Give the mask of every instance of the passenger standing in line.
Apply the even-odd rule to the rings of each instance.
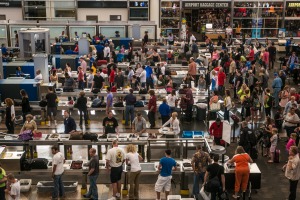
[[[63,198],[65,194],[64,191],[64,187],[62,179],[62,176],[64,172],[64,167],[63,167],[65,160],[64,156],[60,151],[59,153],[59,148],[56,146],[52,146],[51,150],[52,150],[53,157],[52,162],[52,176],[54,183],[54,188],[52,196],[52,200],[57,199],[58,199],[58,195],[61,198]]]
[[[85,86],[84,72],[83,71],[81,66],[79,66],[78,69],[78,80],[77,78],[78,82],[78,89],[83,90]]]
[[[22,110],[23,121],[24,123],[26,119],[26,115],[29,114],[30,114],[31,110],[30,104],[29,103],[29,99],[27,94],[25,90],[23,88],[21,91],[20,89],[20,94],[22,97],[22,104],[21,102]]]
[[[233,196],[234,200],[238,198],[238,192],[239,192],[241,188],[244,196],[247,188],[250,172],[249,163],[253,163],[253,161],[250,156],[246,153],[243,147],[239,146],[238,146],[235,153],[234,157],[230,160],[227,162],[231,164],[235,163],[236,164],[235,171],[235,190],[234,188],[235,193]]]
[[[208,153],[204,151],[204,149],[201,145],[197,145],[196,149],[196,153],[193,155],[192,160],[191,162],[194,173],[193,191],[193,195],[196,197],[198,196],[200,191],[199,188],[200,180],[203,184],[204,182],[204,177],[206,170],[207,167],[212,161]]]
[[[292,146],[289,151],[289,154],[288,163],[283,166],[283,170],[285,170],[285,175],[288,180],[289,178],[290,188],[290,193],[288,199],[289,200],[296,200],[297,186],[300,176],[300,163],[298,150],[296,146]]]
[[[83,123],[82,120],[82,114],[84,117],[85,124],[87,127],[88,123],[88,119],[87,104],[87,97],[86,99],[85,94],[82,90],[79,94],[79,98],[78,98],[76,103],[80,114],[80,125],[81,127]]]
[[[87,194],[83,195],[84,198],[88,198],[91,200],[98,200],[98,192],[97,183],[97,179],[99,175],[99,158],[97,154],[96,156],[96,150],[95,148],[91,148],[90,150],[89,148],[89,154],[91,158],[88,164],[89,168],[88,174],[87,174],[89,178],[90,184],[89,190]]]
[[[186,93],[186,94],[184,98],[185,98],[187,103],[186,116],[186,121],[187,123],[191,123],[192,122],[192,118],[193,116],[192,110],[194,103],[194,101],[192,91],[189,87],[188,89],[185,85]]]
[[[10,98],[6,98],[5,101],[6,107],[5,122],[7,129],[7,133],[14,134],[14,126],[15,114],[15,110],[13,100]]]
[[[150,96],[150,99],[148,105],[148,118],[150,123],[150,127],[152,130],[155,126],[155,115],[157,108],[156,102],[156,98],[154,90],[150,90],[149,92]]]
[[[146,74],[145,65],[142,66],[142,71],[139,76],[140,81],[141,85],[142,88],[146,88],[146,78],[147,80]]]
[[[172,171],[177,169],[176,165],[176,161],[171,157],[171,150],[166,150],[165,153],[165,157],[161,158],[159,163],[158,167],[157,167],[160,172],[160,173],[157,180],[155,184],[156,198],[157,196],[156,200],[161,200],[160,192],[165,191],[166,199],[168,199],[168,196],[170,192],[171,187]]]
[[[171,112],[170,111],[170,107],[167,103],[167,100],[164,98],[162,103],[159,107],[159,112],[161,116],[162,124],[163,125],[169,120]]]
[[[132,137],[136,137],[136,135],[140,135],[145,132],[146,132],[146,121],[140,112],[138,112],[132,123],[132,133],[134,133],[129,136]]]
[[[274,73],[274,78],[275,78],[272,83],[273,92],[273,96],[275,100],[275,106],[273,107],[278,107],[279,105],[279,96],[282,86],[282,82],[281,78],[279,78],[277,73]]]
[[[76,131],[76,125],[75,120],[71,117],[70,116],[69,111],[65,110],[64,113],[64,133],[69,134]]]
[[[46,96],[47,104],[47,110],[48,122],[48,126],[51,126],[51,121],[54,120],[55,127],[57,124],[56,118],[57,112],[57,102],[56,104],[57,99],[57,95],[54,93],[53,88],[54,87],[48,87],[48,92]],[[52,116],[53,114],[53,118],[52,120]]]
[[[141,173],[141,170],[140,161],[143,161],[143,158],[137,153],[136,146],[132,144],[128,144],[126,148],[127,153],[126,156],[126,165],[130,164],[131,168],[130,167],[129,180],[130,187],[129,194],[129,200],[138,200],[139,198],[139,181]]]
[[[113,104],[113,95],[111,91],[111,89],[109,86],[107,89],[106,107],[106,111],[107,115],[109,113],[111,108],[112,108]]]
[[[136,96],[133,95],[133,89],[129,89],[130,93],[128,94],[124,97],[124,101],[126,102],[125,115],[125,126],[128,126],[129,124],[129,114],[131,117],[130,119],[132,124],[133,121],[134,119],[134,105],[136,102]]]
[[[118,147],[118,141],[116,140],[115,139],[112,143],[113,148],[109,149],[107,153],[106,160],[106,167],[109,171],[110,168],[110,179],[112,184],[113,192],[113,196],[109,199],[107,200],[116,200],[118,197],[118,200],[121,196],[121,180],[123,168],[123,166],[122,166],[125,161],[125,156],[126,156],[123,150],[123,149]]]

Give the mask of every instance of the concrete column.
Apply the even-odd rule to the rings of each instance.
[[[161,31],[160,26],[160,1],[158,0],[151,0],[150,3],[149,7],[150,9],[150,20],[148,21],[154,21],[157,26],[157,34],[156,34],[158,37]],[[154,38],[148,38],[151,39],[156,39]],[[143,35],[142,36],[143,38]]]
[[[48,61],[48,55],[46,54],[35,54],[33,55],[34,65],[34,69],[35,71],[39,69],[40,71],[41,69],[41,73],[43,77],[43,82],[45,83],[49,83],[49,78]]]

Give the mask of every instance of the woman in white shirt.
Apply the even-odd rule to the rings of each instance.
[[[104,58],[108,61],[109,61],[110,53],[110,49],[108,44],[105,44],[105,47],[103,53],[104,51]]]
[[[129,193],[129,199],[139,199],[139,180],[141,172],[141,168],[140,163],[143,159],[137,152],[136,150],[136,146],[132,144],[129,144],[126,148],[127,153],[126,156],[126,164],[127,166],[130,162],[131,167],[129,177],[129,182],[130,186]]]
[[[141,73],[139,77],[140,77],[140,79],[141,87],[144,88],[146,87],[146,73],[145,66],[141,67],[143,68],[143,71]]]
[[[172,114],[175,110],[176,103],[176,99],[177,99],[175,90],[171,90],[173,91],[167,96],[167,103],[170,107],[170,111]]]
[[[136,66],[135,71],[136,69],[135,74],[138,78],[143,71],[143,69],[140,63],[137,63]]]
[[[90,69],[90,72],[87,78],[88,89],[89,88],[91,88],[94,78],[93,71],[93,69]]]
[[[232,107],[232,103],[230,93],[231,92],[227,89],[226,88],[225,94],[226,96],[224,100],[224,105],[225,109],[224,114],[224,120],[228,120],[229,122],[229,112]]]
[[[173,131],[176,135],[180,133],[179,119],[178,121],[177,116],[178,116],[177,112],[173,112],[170,119],[162,126],[162,128],[168,125],[169,123],[170,125],[170,131]]]

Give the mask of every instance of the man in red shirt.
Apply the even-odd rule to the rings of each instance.
[[[192,111],[194,103],[194,101],[192,91],[189,87],[188,89],[187,86],[184,86],[186,90],[186,96],[184,97],[186,100],[187,105],[186,114],[186,122],[189,123],[192,121],[193,112]]]
[[[84,78],[84,74],[83,70],[81,66],[79,66],[78,69],[78,79],[77,77],[78,83],[78,89],[79,89],[83,90],[84,88],[84,82],[85,82]]]
[[[214,143],[217,145],[221,145],[222,136],[223,128],[223,122],[221,122],[220,118],[217,118],[215,122],[213,122],[209,129],[209,132],[211,136],[214,136]]]
[[[226,78],[226,74],[224,72],[222,66],[219,70],[218,75],[218,90],[220,95],[223,96],[224,94],[224,86]]]
[[[148,105],[148,117],[150,124],[150,128],[154,128],[155,126],[155,114],[157,109],[156,102],[156,98],[154,90],[150,90],[149,92],[150,96],[150,99]]]

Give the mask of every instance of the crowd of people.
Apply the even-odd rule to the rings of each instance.
[[[233,108],[241,107],[241,120],[240,139],[236,154],[227,164],[236,163],[234,198],[238,198],[240,190],[245,193],[249,177],[248,163],[252,163],[253,149],[257,142],[251,142],[248,124],[256,125],[264,118],[263,137],[264,156],[268,157],[268,162],[273,163],[276,158],[276,151],[280,132],[285,128],[287,135],[286,151],[289,155],[288,161],[284,168],[286,172],[286,176],[290,181],[290,200],[296,199],[296,188],[300,174],[300,168],[298,152],[296,147],[299,143],[300,122],[299,115],[300,95],[288,80],[292,78],[298,85],[298,71],[296,67],[298,60],[295,52],[291,52],[290,44],[287,45],[287,58],[281,70],[273,66],[276,59],[276,50],[274,43],[267,41],[264,47],[257,39],[252,45],[244,42],[231,53],[224,44],[220,51],[211,48],[212,41],[207,38],[207,46],[211,54],[211,58],[208,63],[208,73],[198,76],[198,68],[203,65],[203,59],[198,54],[198,47],[193,39],[186,49],[185,41],[181,46],[184,51],[175,50],[172,55],[167,55],[168,63],[176,63],[181,60],[185,61],[187,50],[192,52],[187,68],[188,72],[182,81],[185,85],[180,97],[176,94],[177,87],[173,80],[167,63],[163,63],[162,58],[155,48],[146,57],[147,34],[144,35],[142,56],[133,52],[132,44],[129,45],[127,59],[130,63],[133,57],[136,64],[135,70],[130,66],[125,71],[117,67],[117,56],[114,52],[112,41],[103,42],[102,49],[94,49],[90,55],[80,57],[80,64],[78,70],[77,88],[81,90],[78,97],[69,97],[69,101],[73,101],[80,113],[80,119],[79,126],[88,125],[87,98],[82,90],[89,87],[94,94],[106,88],[106,116],[103,120],[103,138],[109,133],[119,134],[118,120],[114,117],[111,110],[118,101],[125,102],[125,126],[132,126],[132,138],[146,132],[146,120],[141,113],[136,113],[134,107],[138,101],[133,91],[149,93],[150,97],[148,104],[148,119],[151,129],[157,127],[156,120],[156,113],[159,112],[161,117],[161,128],[169,125],[176,135],[180,134],[180,123],[178,118],[178,108],[185,111],[185,122],[189,124],[193,121],[193,110],[194,100],[192,90],[196,88],[201,89],[209,89],[211,93],[208,105],[210,113],[216,113],[220,110],[224,110],[224,120],[231,121]],[[122,172],[121,167],[124,162],[130,162],[132,171],[130,182],[130,198],[134,199],[139,197],[138,189],[140,170],[139,162],[141,158],[136,152],[135,146],[131,145],[127,147],[127,156],[115,140],[112,148],[107,151],[107,167],[111,167],[111,178],[113,190],[113,199],[120,197],[120,179]],[[200,191],[199,184],[200,180],[205,183],[217,176],[219,181],[218,187],[211,190],[211,198],[215,199],[225,191],[224,168],[217,165],[219,158],[216,154],[211,158],[201,147],[197,147],[197,151],[192,159],[192,165],[195,173],[193,194],[198,195]],[[165,156],[160,162],[158,167],[161,171],[155,186],[157,194],[157,199],[160,199],[160,193],[164,190],[168,196],[170,190],[172,169],[176,169],[176,162],[171,157],[171,153],[168,149]],[[38,128],[31,114],[31,109],[26,91],[21,89],[20,94],[22,98],[21,106],[24,123],[21,132],[28,130],[36,132]],[[54,158],[53,176],[56,189],[52,197],[64,196],[64,192],[61,186],[61,177],[63,173],[60,166],[64,159],[56,147],[52,147]],[[95,149],[90,149],[91,160],[88,174],[90,178],[91,187],[85,197],[98,199],[96,181],[99,173],[97,165],[97,158]],[[48,126],[57,125],[56,115],[58,98],[51,86],[46,96],[47,106]],[[14,121],[16,117],[13,99],[5,98],[6,110],[5,123],[9,133],[14,133]],[[209,134],[214,137],[214,143],[218,145],[224,145],[222,138],[222,121],[214,115],[209,115],[209,119],[217,121],[210,127]],[[74,91],[76,83],[71,74],[71,66],[67,64],[64,72],[65,78],[64,91]],[[71,133],[77,130],[76,123],[68,111],[64,111],[64,133]],[[154,89],[166,89],[167,93],[161,104],[157,106],[157,99]],[[121,90],[126,86],[130,86],[130,92],[122,99],[114,97],[114,92]],[[56,69],[52,69],[50,77],[50,81],[57,83],[58,79]],[[105,60],[106,68],[98,64],[100,60]],[[42,80],[41,72],[37,71],[37,80]],[[120,52],[124,54],[126,50],[122,46]],[[224,107],[220,106],[220,100],[224,100]],[[9,179],[14,183],[15,178],[11,175]],[[18,74],[22,74],[21,69],[17,68]],[[101,97],[96,97],[97,101],[102,101]],[[107,41],[103,38],[99,41]],[[152,65],[159,62],[157,66]],[[94,38],[97,44],[98,39]]]

